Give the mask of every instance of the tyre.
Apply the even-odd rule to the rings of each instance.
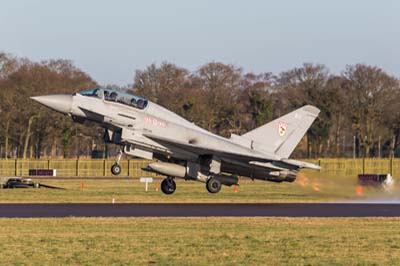
[[[175,181],[171,178],[165,178],[161,183],[161,189],[163,193],[169,195],[174,193],[176,189],[176,185]]]
[[[111,167],[111,171],[113,175],[118,175],[121,173],[121,169],[122,170],[120,165],[119,164],[115,164]]]
[[[210,178],[206,183],[206,187],[209,193],[218,193],[221,189],[222,186],[220,181],[214,178]]]

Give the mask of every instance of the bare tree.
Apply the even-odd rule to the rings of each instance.
[[[326,90],[326,86],[329,76],[327,68],[323,65],[317,65],[306,63],[302,67],[283,72],[276,78],[276,88],[279,100],[280,114],[282,114],[288,111],[302,106],[308,104],[314,105],[321,109],[321,113],[316,121],[309,130],[306,137],[307,143],[307,157],[317,157],[322,155],[323,151],[327,149],[329,136],[331,118],[331,114],[329,110],[329,98]]]
[[[371,150],[378,139],[376,132],[383,117],[384,112],[384,108],[396,91],[398,84],[395,78],[392,77],[387,74],[381,69],[377,67],[359,64],[352,66],[348,66],[343,75],[345,79],[345,86],[350,114],[355,132],[363,149],[363,155],[367,157],[371,156]]]

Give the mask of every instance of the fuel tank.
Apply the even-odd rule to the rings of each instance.
[[[160,162],[153,162],[155,163],[150,163],[148,166],[151,170],[157,173],[169,176],[184,178],[186,175],[186,167],[182,166],[182,165],[170,163]]]

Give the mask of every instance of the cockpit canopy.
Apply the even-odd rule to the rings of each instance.
[[[113,89],[101,88],[97,88],[95,89],[87,90],[79,92],[79,94],[83,96],[94,97],[98,98],[103,99],[107,101],[125,104],[126,105],[132,106],[139,109],[144,109],[146,108],[148,104],[148,100],[144,98],[125,92]]]

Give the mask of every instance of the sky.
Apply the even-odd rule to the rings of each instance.
[[[65,1],[43,0],[0,0],[0,51],[37,61],[60,58],[72,60],[76,66],[86,72],[102,85],[114,84],[123,86],[132,83],[135,70],[144,68],[153,63],[171,62],[195,72],[203,64],[213,61],[218,61],[242,67],[245,72],[271,72],[276,73],[300,66],[305,62],[325,64],[333,73],[340,73],[349,64],[364,63],[378,66],[395,76],[400,77],[400,0],[339,0],[331,1],[315,0],[289,1],[249,0],[245,1],[227,0],[171,0],[165,1],[107,0],[71,0]]]

